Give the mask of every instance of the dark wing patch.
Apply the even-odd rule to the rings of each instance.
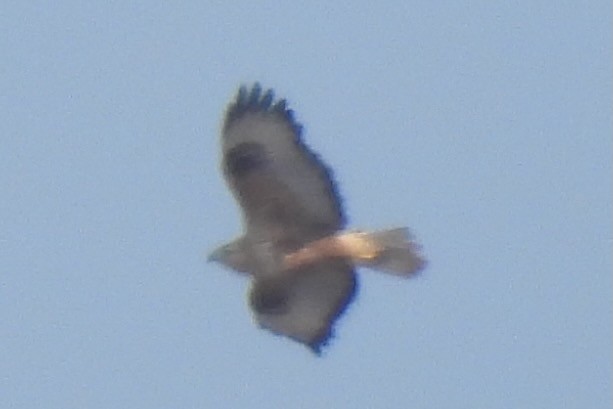
[[[267,157],[265,150],[260,144],[248,142],[245,142],[234,147],[227,152],[225,164],[227,172],[235,177],[241,177],[266,165]]]
[[[289,295],[287,289],[280,280],[260,280],[250,293],[250,304],[254,311],[263,314],[282,314],[287,312],[288,301]]]
[[[250,293],[250,303],[259,325],[279,335],[286,336],[304,344],[318,355],[333,334],[333,325],[346,309],[354,297],[357,289],[357,281],[352,266],[342,260],[329,260],[281,274],[256,279]]]

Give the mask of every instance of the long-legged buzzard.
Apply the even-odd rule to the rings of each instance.
[[[364,266],[405,277],[411,276],[426,265],[406,227],[372,232],[344,230],[346,222],[338,192],[330,170],[304,143],[301,136],[301,125],[294,120],[293,111],[287,108],[285,99],[275,100],[272,90],[263,92],[258,83],[250,89],[241,87],[236,98],[228,107],[222,129],[222,167],[225,178],[242,210],[245,234],[212,252],[209,259],[251,276],[253,284],[248,298],[259,326],[302,343],[318,354],[331,335],[333,324],[346,308],[356,293],[355,267]]]

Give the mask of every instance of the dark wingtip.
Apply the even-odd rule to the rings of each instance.
[[[327,332],[324,336],[317,340],[307,345],[311,352],[317,357],[322,357],[325,351],[329,345],[330,341],[334,336],[332,331]]]
[[[260,97],[262,89],[260,84],[256,82],[253,86],[249,95],[248,101],[247,104],[249,106],[257,106],[259,105]]]
[[[322,357],[322,346],[324,345],[319,344],[317,345],[309,345],[309,348],[312,353],[317,357],[319,358]]]
[[[269,109],[271,105],[274,98],[274,93],[272,89],[268,89],[264,94],[262,98],[260,103],[261,107],[267,110]]]
[[[276,112],[281,113],[285,113],[286,111],[286,107],[287,103],[285,99],[281,99],[274,105],[273,110]]]
[[[282,116],[292,128],[298,137],[303,127],[294,119],[293,112],[287,108],[287,103],[285,99],[274,101],[274,91],[270,89],[263,90],[259,82],[255,82],[251,88],[244,85],[240,86],[234,101],[228,107],[224,123],[224,129],[226,129],[234,122],[248,113],[254,113],[261,112],[275,114]]]

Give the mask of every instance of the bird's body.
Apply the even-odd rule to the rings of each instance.
[[[331,336],[333,324],[353,298],[357,287],[354,268],[361,265],[384,270],[398,275],[409,276],[422,269],[425,263],[405,227],[371,233],[345,230],[346,221],[337,189],[330,170],[304,143],[301,137],[301,127],[294,119],[284,100],[275,101],[271,90],[264,92],[257,83],[251,90],[241,87],[235,101],[228,107],[222,131],[222,170],[228,184],[242,209],[245,230],[244,235],[212,252],[211,258],[237,271],[250,275],[253,280],[249,301],[259,325],[275,333],[287,336],[308,346],[317,353]]]

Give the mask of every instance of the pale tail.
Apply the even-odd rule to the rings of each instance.
[[[377,255],[374,259],[368,261],[362,260],[361,264],[365,266],[395,275],[405,276],[409,276],[418,272],[424,268],[426,263],[420,252],[420,247],[417,243],[413,241],[409,229],[404,227],[380,231],[370,232],[367,235],[368,240],[380,249]]]

